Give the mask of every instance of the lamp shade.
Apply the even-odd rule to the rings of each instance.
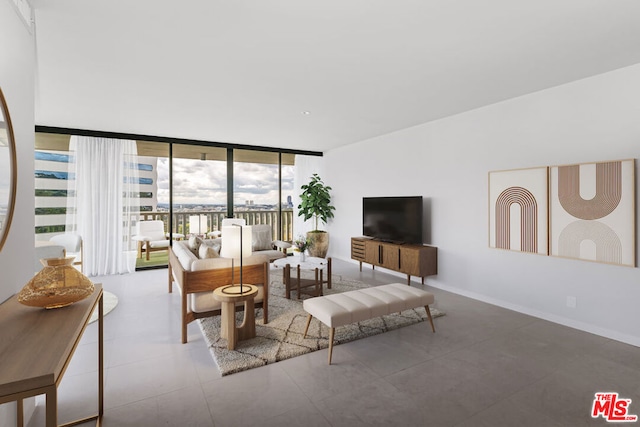
[[[252,235],[251,226],[227,226],[222,228],[222,237],[221,250],[220,254],[222,257],[240,259],[251,256],[252,252]],[[242,243],[242,254],[241,251],[241,241]]]
[[[208,217],[205,215],[189,215],[189,232],[192,234],[203,234],[207,233],[208,229]]]

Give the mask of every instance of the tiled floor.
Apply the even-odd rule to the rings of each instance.
[[[167,293],[166,269],[96,279],[119,297],[119,306],[105,318],[105,426],[317,426],[362,426],[366,425],[401,426],[548,426],[609,425],[602,418],[592,419],[590,413],[595,391],[614,391],[633,400],[629,413],[640,414],[640,349],[432,288],[436,296],[436,306],[448,315],[435,319],[436,333],[423,323],[335,347],[332,365],[328,367],[326,350],[221,378],[195,322],[189,326],[189,344],[179,343],[179,295]],[[88,414],[96,405],[96,326],[91,324],[60,387],[60,423]],[[334,260],[334,273],[376,284],[403,281],[397,277],[365,268],[361,274],[354,264]],[[29,427],[43,426],[43,407],[40,401]]]

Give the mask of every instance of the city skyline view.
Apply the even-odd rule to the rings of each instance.
[[[211,206],[227,204],[227,184],[226,161],[206,161],[191,159],[173,159],[173,205],[194,205]],[[294,177],[294,166],[282,166],[282,201],[278,200],[278,165],[249,163],[235,163],[234,168],[234,205],[243,205],[250,201],[255,205],[269,205],[273,206],[286,201],[288,196],[294,197],[293,181]],[[157,158],[157,197],[158,205],[169,203],[169,158]]]

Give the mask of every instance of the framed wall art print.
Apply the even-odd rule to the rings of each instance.
[[[635,159],[579,164],[549,167],[550,210],[550,255],[555,256],[600,262],[635,267]]]
[[[543,167],[524,169],[489,172],[489,247],[548,255],[548,167]]]

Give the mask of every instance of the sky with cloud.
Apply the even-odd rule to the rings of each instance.
[[[174,159],[173,168],[174,204],[226,204],[226,162],[220,161],[206,161],[190,159]],[[236,163],[234,167],[234,204],[243,204],[248,200],[252,200],[255,205],[267,204],[273,205],[278,203],[278,166],[270,164],[242,163]],[[169,160],[165,158],[158,158],[157,167],[158,203],[168,203],[169,197]],[[294,166],[283,166],[282,175],[282,191],[284,202],[289,195],[293,196]]]

